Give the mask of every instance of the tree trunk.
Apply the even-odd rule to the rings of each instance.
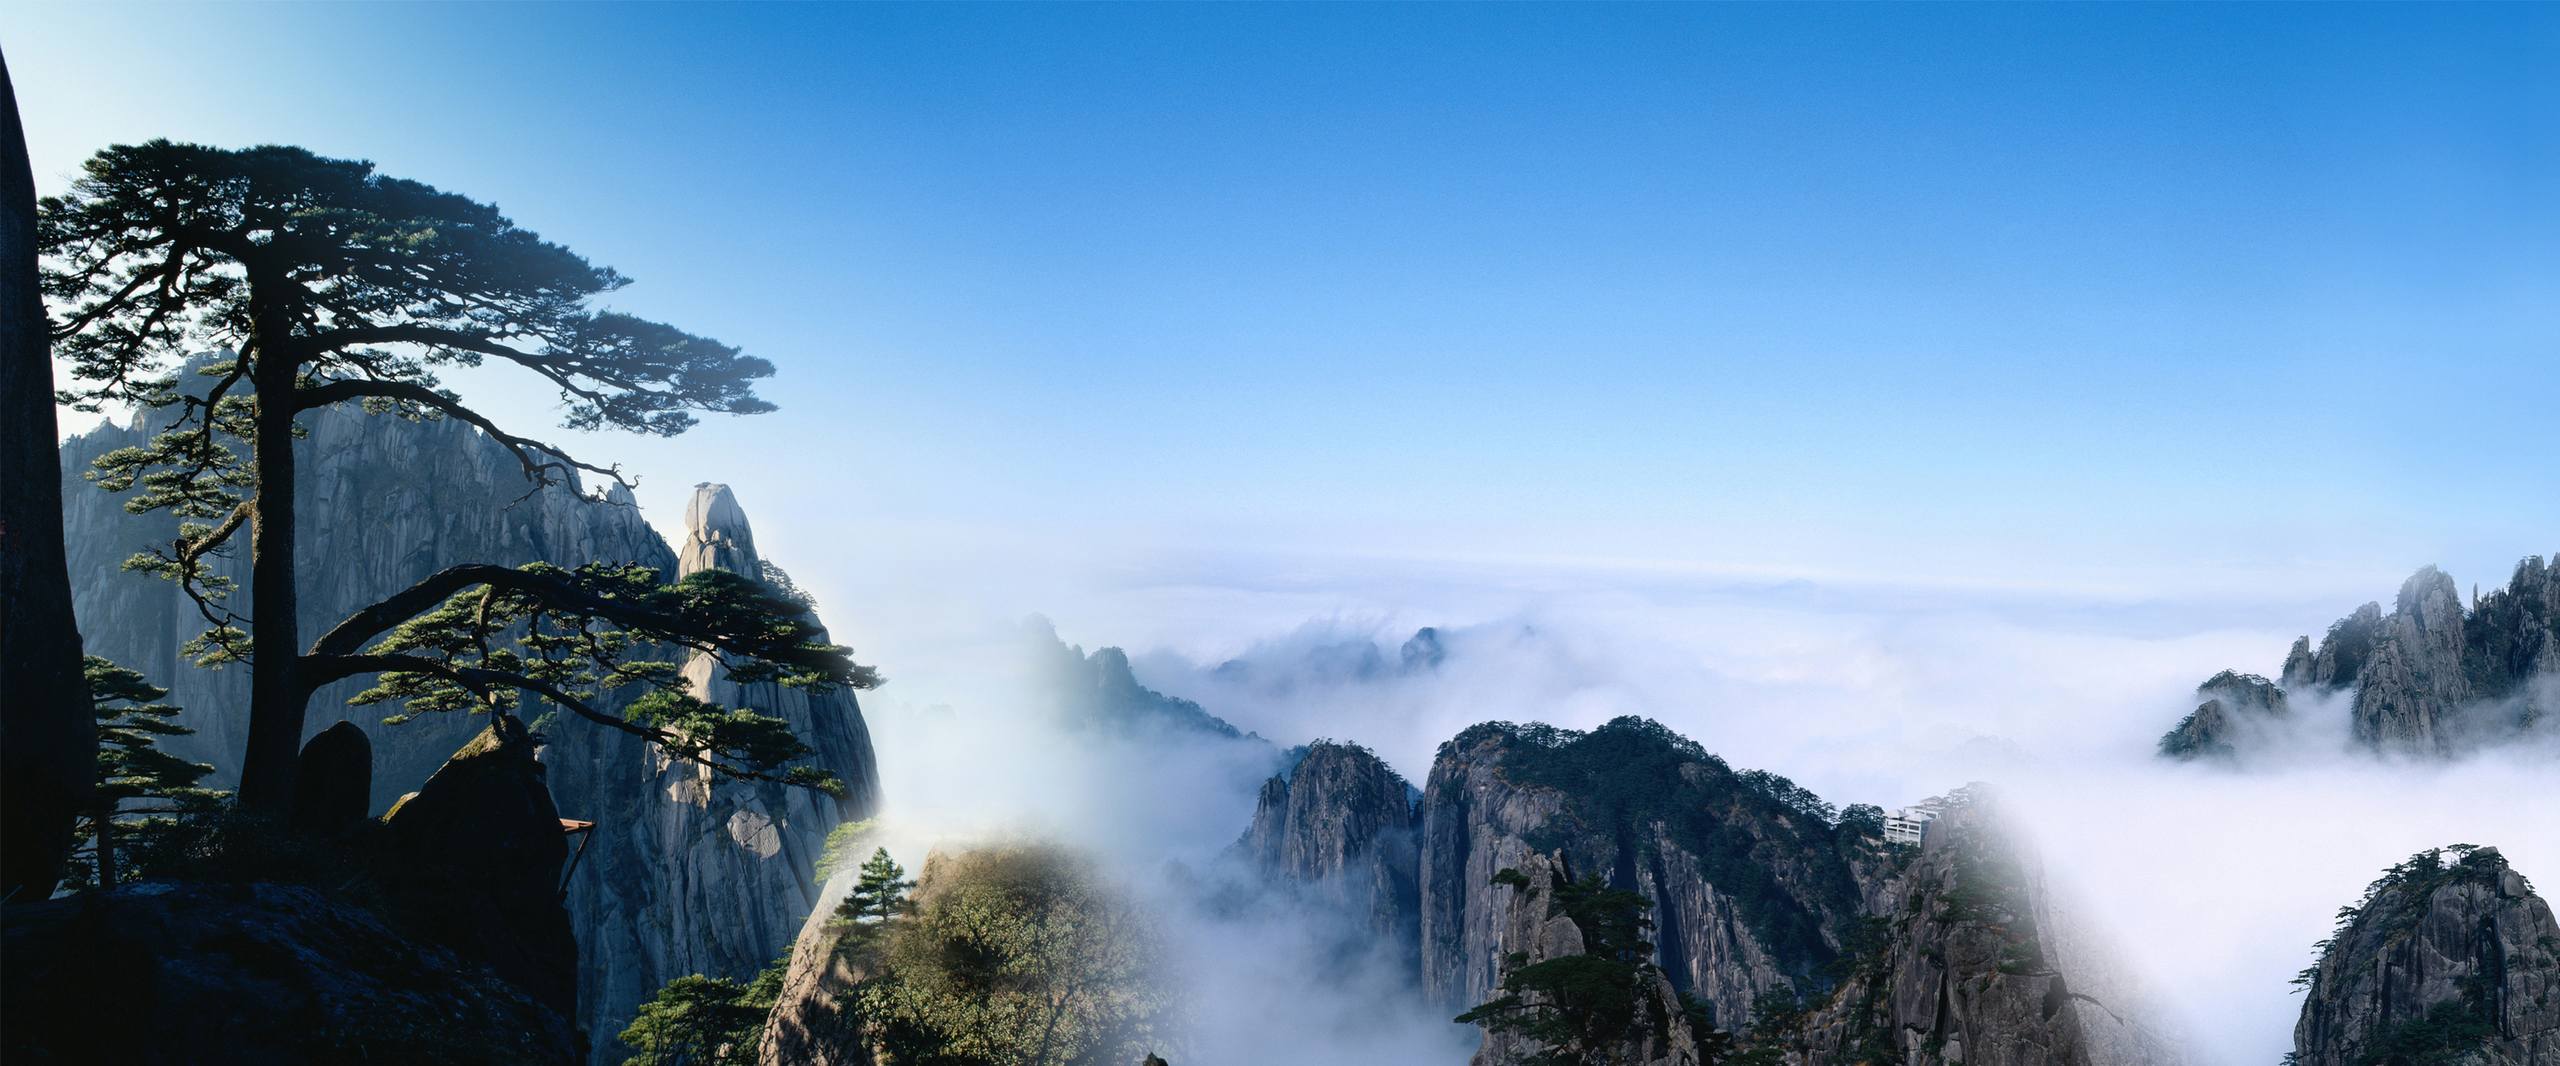
[[[32,171],[5,61],[0,59],[0,900],[39,901],[51,895],[73,842],[73,825],[91,796],[96,768],[96,735],[66,567],[57,432],[47,317],[39,294]]]
[[[298,365],[292,356],[285,317],[253,292],[253,320],[257,335],[252,376],[259,404],[254,454],[257,487],[252,520],[251,641],[252,666],[251,717],[238,799],[243,807],[277,816],[289,813],[294,793],[307,693],[300,684],[295,551],[295,510],[294,403]],[[252,268],[251,285],[265,283]]]
[[[92,815],[96,828],[95,840],[94,868],[98,890],[105,891],[116,887],[119,872],[116,860],[113,818],[116,814],[116,804],[111,800],[103,800],[97,803]]]

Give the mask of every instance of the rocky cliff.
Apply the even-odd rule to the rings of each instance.
[[[1531,854],[1514,867],[1525,878],[1522,885],[1497,887],[1496,926],[1522,966],[1586,953],[1584,931],[1570,918],[1549,907],[1558,883],[1572,874],[1559,857]],[[1639,977],[1637,1016],[1624,1041],[1607,1052],[1607,1061],[1618,1066],[1695,1066],[1702,1061],[1696,1032],[1683,1020],[1680,994],[1666,976],[1657,971]],[[1470,1060],[1470,1066],[1507,1066],[1528,1061],[1544,1047],[1513,1032],[1489,1030]]]
[[[2404,582],[2388,615],[2371,602],[2333,624],[2315,649],[2307,635],[2294,642],[2278,674],[2282,694],[2352,694],[2351,732],[2358,746],[2381,753],[2437,757],[2548,732],[2554,709],[2560,706],[2560,568],[2535,555],[2519,563],[2505,588],[2475,595],[2467,611],[2452,578],[2430,566]],[[2263,695],[2253,708],[2245,698],[2214,707],[2218,694],[2208,692],[2206,702],[2161,740],[2161,753],[2171,758],[2239,758],[2271,740],[2251,728],[2251,713],[2271,709]]]
[[[2424,1063],[2469,1066],[2553,1066],[2560,1063],[2560,928],[2551,909],[2494,848],[2457,847],[2422,853],[2384,873],[2357,905],[2342,911],[2341,925],[2304,976],[2307,996],[2294,1034],[2299,1066],[2395,1066]]]
[[[1527,948],[1510,911],[1512,891],[1490,883],[1501,868],[1522,868],[1539,854],[1561,854],[1578,870],[1596,871],[1652,900],[1656,960],[1676,990],[1700,1000],[1717,1026],[1731,1028],[1748,1018],[1758,997],[1773,991],[1813,992],[1828,986],[1822,972],[1842,951],[1871,884],[1891,875],[1883,842],[1831,826],[1815,799],[1781,778],[1735,771],[1697,745],[1649,721],[1624,717],[1588,733],[1497,723],[1474,727],[1441,747],[1425,790],[1419,887],[1421,975],[1425,994],[1436,1004],[1461,1009],[1486,1000],[1500,981],[1506,955]]]
[[[566,720],[550,731],[541,756],[561,815],[597,823],[567,887],[579,953],[579,1024],[596,1037],[596,1062],[619,1062],[615,1034],[642,998],[671,977],[700,972],[744,979],[782,952],[815,899],[810,869],[820,843],[839,820],[867,816],[877,784],[868,741],[854,697],[733,686],[697,662],[691,676],[715,699],[736,699],[792,720],[849,788],[844,801],[701,777],[627,735]],[[676,576],[679,556],[644,522],[625,491],[584,499],[575,484],[529,492],[518,462],[472,427],[448,421],[414,423],[335,408],[311,412],[298,470],[302,625],[315,634],[354,610],[450,564],[636,562]],[[73,580],[88,647],[169,686],[195,736],[170,739],[171,749],[234,775],[245,738],[246,670],[204,671],[187,664],[178,647],[204,626],[191,604],[169,583],[120,570],[123,559],[176,533],[166,515],[128,515],[113,496],[77,479],[96,455],[142,441],[149,430],[140,425],[102,427],[64,443],[65,497]],[[374,728],[373,811],[424,781],[486,721],[472,716],[428,715],[398,727]],[[688,528],[688,561],[769,578],[734,498],[714,485],[698,492]],[[313,701],[308,729],[325,729],[362,681],[324,687]],[[228,558],[233,576],[246,578],[242,561]]]
[[[2184,759],[2208,758],[2222,760],[2237,759],[2242,748],[2257,746],[2265,729],[2292,716],[2284,690],[2264,677],[2227,670],[2202,683],[2196,692],[2201,701],[2193,712],[2159,742],[2162,755]]]
[[[850,892],[859,870],[849,865],[831,877],[794,941],[781,988],[769,1016],[754,1059],[763,1066],[872,1066],[874,1058],[852,1011],[856,988],[866,975],[847,946],[853,926],[837,919],[834,912]]]
[[[1897,881],[1889,910],[1872,917],[1857,950],[1841,961],[1848,978],[1771,1043],[1792,1063],[1896,1062],[1916,1066],[1997,1062],[2006,1066],[2125,1066],[2180,1062],[2170,1038],[2145,1027],[2142,999],[2053,903],[2034,858],[2001,830],[1993,810],[1980,799],[1958,799],[1928,827],[1919,855]]]
[[[1418,811],[1408,802],[1409,785],[1373,753],[1356,745],[1321,741],[1308,747],[1291,775],[1274,775],[1263,784],[1251,826],[1237,847],[1268,878],[1299,885],[1309,896],[1354,918],[1372,941],[1393,944],[1410,962],[1418,937]]]

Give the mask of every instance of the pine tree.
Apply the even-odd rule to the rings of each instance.
[[[1641,1036],[1640,1025],[1661,1038],[1675,1024],[1690,1028],[1708,1062],[1717,1062],[1732,1049],[1732,1040],[1707,1024],[1704,1009],[1684,998],[1676,1019],[1651,994],[1660,969],[1651,962],[1649,900],[1637,893],[1609,887],[1597,874],[1576,880],[1560,855],[1547,906],[1547,916],[1570,918],[1581,935],[1584,952],[1530,963],[1524,953],[1512,953],[1497,997],[1458,1016],[1458,1023],[1481,1025],[1489,1031],[1514,1033],[1543,1047],[1523,1061],[1526,1066],[1606,1066],[1623,1045]],[[1504,868],[1491,881],[1535,896],[1534,882],[1517,869]]]
[[[858,935],[867,938],[876,936],[883,926],[908,910],[907,892],[916,882],[904,879],[905,870],[895,863],[885,848],[878,848],[860,869],[856,883],[837,911],[838,919],[858,923]]]
[[[95,712],[99,744],[93,806],[77,823],[78,838],[85,843],[86,856],[74,855],[75,878],[107,888],[142,873],[132,857],[162,853],[186,816],[207,813],[219,806],[225,792],[197,787],[213,766],[188,761],[157,747],[159,737],[191,735],[193,730],[176,722],[181,709],[159,702],[168,690],[148,684],[142,675],[101,657],[88,656],[84,665]]]
[[[778,991],[785,958],[749,984],[697,974],[674,978],[640,1007],[633,1021],[617,1037],[636,1053],[624,1060],[625,1066],[666,1066],[755,1061],[758,1039]]]
[[[280,146],[228,150],[162,141],[110,147],[90,160],[65,194],[41,201],[36,234],[55,352],[72,370],[71,404],[87,411],[108,403],[160,410],[165,429],[145,445],[101,456],[95,479],[137,512],[167,511],[181,523],[175,542],[137,555],[130,565],[175,580],[209,625],[189,646],[206,665],[244,661],[252,674],[239,804],[267,816],[290,813],[307,700],[339,678],[379,677],[374,698],[407,700],[412,710],[499,710],[525,693],[722,773],[824,787],[830,780],[814,768],[780,766],[808,752],[779,719],[693,700],[673,665],[630,651],[669,644],[723,658],[733,677],[813,687],[869,687],[879,679],[802,617],[805,608],[752,578],[709,571],[669,585],[647,568],[453,566],[351,616],[314,643],[299,631],[296,570],[296,444],[305,412],[340,406],[382,416],[466,421],[517,458],[531,492],[590,475],[628,485],[617,468],[576,459],[558,445],[512,433],[441,385],[439,369],[509,365],[560,393],[568,427],[676,436],[705,412],[752,414],[773,409],[752,390],[773,366],[722,343],[596,305],[627,280],[513,223],[493,205],[377,173],[372,165]],[[246,614],[210,561],[245,540],[250,554]],[[652,690],[622,714],[600,705],[601,690],[636,684]],[[187,355],[210,352],[194,388],[181,388],[176,370]]]

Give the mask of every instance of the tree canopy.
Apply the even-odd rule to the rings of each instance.
[[[857,938],[875,940],[886,931],[889,923],[911,909],[906,893],[915,886],[915,882],[904,878],[905,870],[895,862],[885,848],[879,848],[859,869],[856,882],[836,911],[838,919],[855,923]]]
[[[1546,915],[1570,919],[1581,935],[1582,952],[1530,962],[1525,952],[1510,955],[1498,996],[1458,1016],[1455,1021],[1515,1034],[1541,1047],[1522,1062],[1527,1066],[1603,1066],[1614,1061],[1620,1048],[1642,1036],[1639,1026],[1666,1034],[1673,1021],[1652,993],[1659,971],[1650,960],[1653,945],[1644,938],[1653,924],[1647,914],[1653,904],[1639,893],[1611,888],[1596,874],[1576,880],[1560,865],[1547,896]],[[1512,887],[1535,901],[1541,889],[1519,869],[1505,868],[1493,875],[1492,884]],[[1685,1010],[1681,1023],[1705,1026]]]
[[[693,576],[672,584],[645,569],[455,566],[350,617],[305,653],[295,612],[294,453],[298,414],[339,404],[409,419],[455,418],[475,426],[517,458],[532,492],[592,474],[628,485],[620,471],[499,426],[439,383],[438,370],[497,362],[531,373],[559,395],[566,428],[680,434],[703,412],[750,414],[773,409],[752,388],[773,366],[712,339],[595,305],[627,279],[515,224],[492,205],[288,146],[224,149],[159,140],[100,151],[64,195],[43,200],[37,230],[56,346],[75,382],[61,399],[86,410],[119,403],[162,413],[149,442],[101,457],[94,477],[138,512],[169,511],[183,522],[175,542],[140,553],[127,565],[176,580],[208,624],[192,648],[208,666],[246,659],[252,672],[249,741],[240,784],[243,805],[272,811],[288,805],[305,704],[315,687],[337,678],[381,674],[365,700],[405,700],[413,711],[499,708],[530,692],[600,724],[641,733],[672,752],[724,771],[823,785],[819,774],[772,772],[804,750],[777,719],[701,703],[674,680],[675,667],[635,655],[649,645],[719,656],[733,675],[818,687],[878,683],[804,619],[806,599],[741,578]],[[247,618],[232,610],[229,583],[208,565],[249,529],[252,591]],[[600,691],[638,682],[651,688],[621,716],[597,705]],[[176,369],[204,352],[196,381],[182,386]]]
[[[73,881],[107,888],[148,870],[165,857],[181,828],[179,820],[217,810],[225,793],[197,786],[215,767],[186,760],[158,747],[159,738],[192,734],[192,730],[176,722],[181,709],[161,702],[168,690],[148,683],[140,673],[95,655],[84,660],[98,724],[97,786],[92,809],[77,822],[76,837],[82,843],[73,855]]]
[[[1161,1035],[1169,1001],[1159,978],[1160,946],[1140,910],[1107,887],[1087,862],[1053,845],[994,846],[928,861],[914,910],[890,922],[866,964],[875,974],[858,988],[858,1009],[871,1039],[889,1061],[916,1066],[1114,1066],[1140,1060]]]

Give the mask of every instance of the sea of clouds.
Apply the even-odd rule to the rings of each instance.
[[[1627,713],[1658,719],[1741,766],[1780,772],[1837,803],[1906,804],[1975,780],[1996,782],[2031,829],[2051,883],[2116,946],[2202,1063],[2266,1063],[2287,1051],[2299,999],[2289,983],[2345,905],[2383,868],[2423,848],[2459,842],[2498,845],[2525,874],[2560,880],[2560,758],[2548,746],[2510,749],[2438,764],[2382,760],[2348,749],[2345,700],[2302,700],[2285,753],[2244,771],[2154,758],[2156,739],[2194,705],[2194,685],[2222,668],[2272,673],[2294,635],[2318,632],[2354,602],[2306,595],[2152,597],[2016,587],[1919,586],[1596,568],[1369,564],[1131,569],[1092,583],[1043,589],[1069,602],[1036,603],[1069,642],[1128,648],[1139,679],[1285,747],[1321,737],[1361,742],[1420,786],[1439,744],[1468,725],[1497,718],[1585,728]],[[865,700],[882,760],[893,846],[915,851],[1013,832],[1077,841],[1103,855],[1165,915],[1184,979],[1197,1062],[1461,1062],[1473,1039],[1403,993],[1400,975],[1381,958],[1344,957],[1340,922],[1282,899],[1235,905],[1246,889],[1225,852],[1249,822],[1262,758],[1249,747],[1187,735],[1101,738],[1061,728],[1026,661],[1021,617],[990,608],[979,620],[946,619],[930,638],[894,642],[893,684]],[[1433,626],[1444,654],[1436,665],[1408,665],[1399,650],[1421,626]]]

